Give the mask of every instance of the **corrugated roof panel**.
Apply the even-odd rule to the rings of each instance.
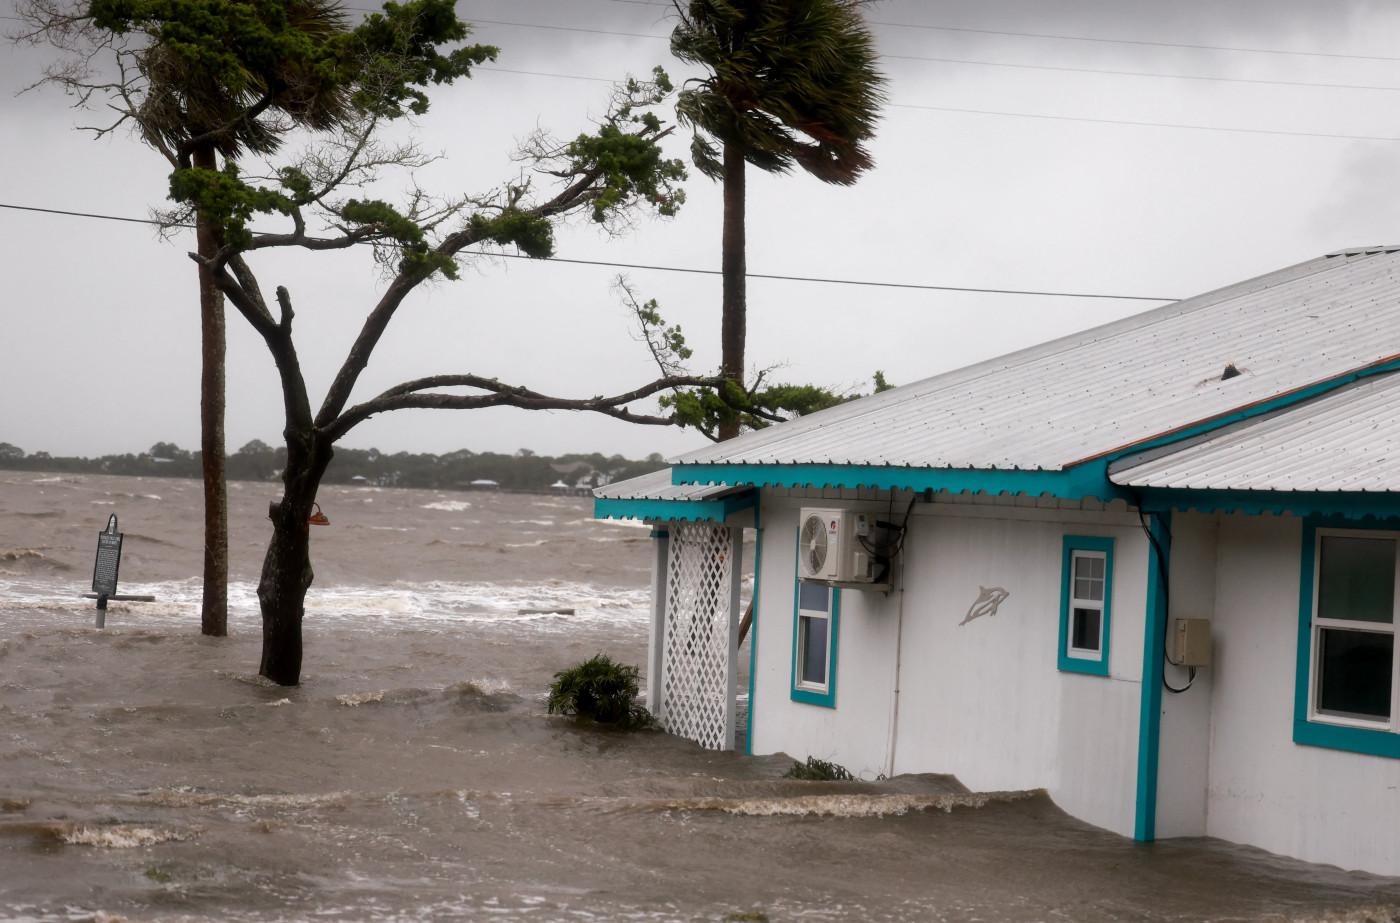
[[[677,457],[684,464],[815,464],[1059,470],[1068,465],[1400,355],[1400,254],[1384,249],[1325,257],[1074,335],[888,391]],[[1234,363],[1244,374],[1220,382],[1226,363]]]
[[[697,501],[715,499],[744,489],[727,485],[674,485],[670,468],[596,488],[593,492],[595,498],[607,500],[632,500]]]
[[[1212,437],[1146,461],[1130,463],[1110,475],[1110,480],[1123,486],[1191,489],[1293,491],[1400,491],[1400,417],[1395,413],[1400,396],[1400,373],[1376,376],[1281,411],[1232,426]]]

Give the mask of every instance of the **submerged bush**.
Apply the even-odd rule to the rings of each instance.
[[[804,780],[829,781],[855,781],[855,777],[844,767],[837,764],[809,756],[805,763],[795,761],[793,767],[784,774],[784,778]]]
[[[649,727],[654,723],[654,717],[636,700],[639,693],[639,671],[637,667],[617,663],[601,653],[581,663],[556,673],[549,689],[548,712],[574,716],[580,719],[615,725],[630,729]]]

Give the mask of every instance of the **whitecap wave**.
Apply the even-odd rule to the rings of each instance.
[[[109,848],[128,848],[145,847],[167,842],[179,842],[191,839],[203,832],[203,828],[195,827],[182,829],[158,826],[116,825],[60,827],[54,831],[59,840],[70,845],[82,845]]]
[[[444,501],[439,501],[422,505],[421,509],[437,510],[451,512],[460,512],[472,508],[472,504],[467,501],[448,500]]]

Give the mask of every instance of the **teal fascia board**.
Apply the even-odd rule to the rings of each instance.
[[[1091,496],[1106,502],[1117,499],[1133,502],[1134,493],[1111,483],[1106,476],[1107,461],[1098,460],[1063,470],[935,468],[918,467],[811,464],[682,464],[673,466],[673,484],[695,483],[750,484],[762,487],[864,488],[965,493],[1048,495],[1069,499]]]
[[[1385,519],[1400,517],[1400,493],[1384,492],[1340,492],[1193,490],[1162,488],[1140,488],[1137,492],[1141,499],[1141,508],[1147,512],[1160,511],[1237,512],[1251,514],[1291,514],[1301,517],[1320,515],[1341,515],[1351,521],[1368,518]]]
[[[1170,572],[1170,512],[1151,514],[1148,527],[1149,545],[1146,633],[1140,702],[1135,828],[1134,839],[1143,842],[1154,841],[1158,789],[1162,691],[1164,682],[1165,640],[1168,616],[1167,576]]]
[[[749,491],[711,500],[668,500],[595,498],[594,519],[633,519],[649,521],[700,521],[723,522],[734,513],[755,507],[756,501],[756,491]]]

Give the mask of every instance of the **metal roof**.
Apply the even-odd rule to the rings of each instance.
[[[728,494],[740,492],[746,489],[727,485],[673,485],[671,470],[667,469],[595,488],[593,492],[595,499],[612,500],[639,500],[698,501],[715,499]]]
[[[1178,448],[1167,447],[1142,459],[1129,459],[1110,467],[1110,480],[1122,486],[1205,490],[1210,489],[1285,491],[1400,491],[1400,416],[1395,412],[1400,401],[1400,373],[1373,377],[1281,411],[1238,423]]]
[[[1400,247],[1338,252],[1093,329],[887,391],[676,457],[673,463],[742,465],[799,464],[989,469],[1056,470],[1360,369],[1400,354]],[[1221,381],[1229,363],[1242,373]]]

